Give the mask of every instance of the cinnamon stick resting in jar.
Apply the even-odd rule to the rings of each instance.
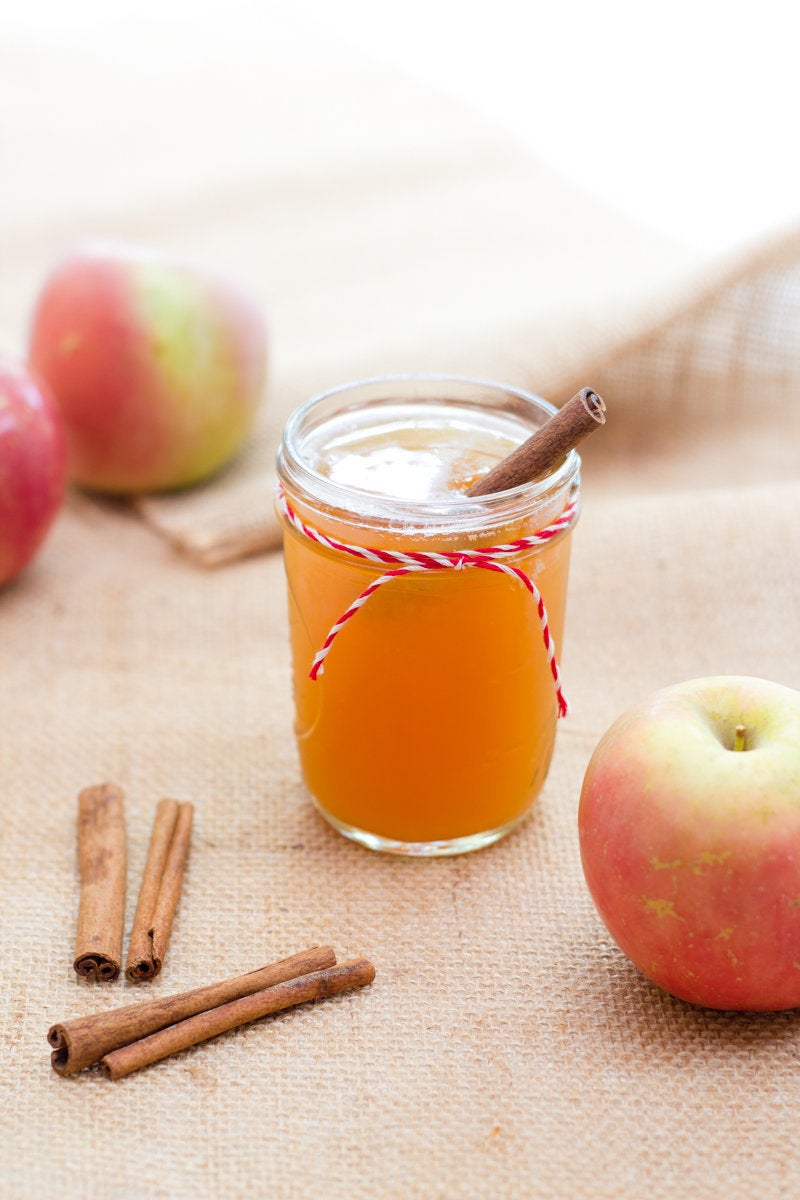
[[[123,1046],[103,1056],[101,1063],[108,1077],[115,1080],[187,1048],[194,1046],[247,1023],[296,1005],[324,998],[371,983],[375,975],[374,965],[363,957],[295,978],[196,1015],[142,1039]]]
[[[166,799],[158,803],[132,930],[125,975],[133,983],[155,978],[161,970],[182,886],[184,871],[189,849],[193,816],[193,804]]]
[[[538,430],[476,483],[467,490],[466,496],[477,497],[506,490],[541,478],[550,473],[581,440],[605,423],[606,404],[598,394],[588,387],[582,389],[565,404]]]
[[[59,1075],[73,1075],[98,1062],[110,1051],[137,1041],[159,1030],[247,995],[270,988],[286,980],[316,972],[333,966],[337,960],[331,947],[324,946],[312,948],[240,976],[185,992],[59,1023],[51,1027],[47,1036],[52,1049],[51,1064]]]
[[[123,792],[115,785],[108,783],[82,789],[78,799],[78,848],[81,886],[74,963],[74,969],[82,978],[114,981],[120,973],[124,922],[126,872],[126,847]]]

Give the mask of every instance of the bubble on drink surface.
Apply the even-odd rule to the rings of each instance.
[[[463,493],[530,435],[531,428],[516,417],[464,407],[432,404],[383,405],[380,410],[365,408],[356,413],[341,413],[312,430],[303,447],[303,457],[311,468],[336,484],[387,497],[413,501],[448,501]]]

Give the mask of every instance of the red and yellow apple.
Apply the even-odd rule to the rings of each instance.
[[[723,676],[695,680],[663,689],[622,715],[601,738],[586,770],[579,806],[580,850],[587,884],[603,921],[617,944],[648,978],[678,998],[715,1009],[769,1011],[800,1007],[800,691],[758,678]]]
[[[145,251],[112,245],[82,247],[57,264],[43,284],[32,318],[29,353],[30,365],[49,388],[63,416],[69,447],[71,477],[83,487],[109,493],[140,493],[188,487],[216,472],[238,451],[250,431],[265,383],[266,335],[263,317],[257,307],[234,283]]]
[[[0,364],[0,586],[17,575],[36,554],[62,504],[66,477],[66,445],[59,415],[45,391],[25,368],[4,359]]]

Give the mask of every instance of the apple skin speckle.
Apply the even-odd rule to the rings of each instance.
[[[752,677],[718,676],[664,688],[622,715],[601,738],[587,767],[580,798],[578,825],[584,876],[600,915],[619,947],[654,982],[682,1000],[717,1009],[771,1011],[800,1007],[800,978],[796,966],[800,934],[800,691]],[[739,726],[745,730],[743,745],[736,745]]]

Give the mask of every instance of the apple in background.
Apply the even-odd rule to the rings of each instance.
[[[264,387],[266,367],[266,330],[260,310],[234,283],[147,252],[118,245],[100,244],[79,249],[57,264],[43,284],[32,318],[28,359],[38,376],[46,382],[62,414],[69,446],[71,477],[85,488],[117,494],[141,493],[181,488],[199,482],[218,470],[238,451],[250,431]]]
[[[51,400],[36,380],[21,366],[6,360],[0,360],[0,586],[22,570],[36,553],[62,504],[66,477],[66,446],[60,418]]]
[[[715,1009],[769,1011],[800,1007],[800,692],[758,678],[723,676],[695,680],[661,690],[620,717],[599,741],[586,771],[579,805],[579,836],[585,878],[598,910],[615,942],[648,978],[678,998]]]

